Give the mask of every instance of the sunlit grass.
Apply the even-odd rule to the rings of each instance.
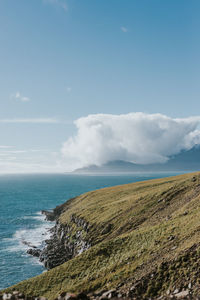
[[[91,226],[89,232],[85,234],[85,238],[91,241],[93,246],[85,252],[62,265],[31,279],[20,283],[12,288],[19,290],[27,294],[47,296],[49,299],[53,299],[62,291],[78,292],[83,291],[90,292],[98,289],[115,287],[119,282],[127,280],[135,280],[150,273],[156,268],[160,277],[164,276],[164,271],[161,266],[162,261],[168,261],[180,256],[182,252],[200,241],[200,174],[194,173],[169,178],[146,181],[93,191],[80,196],[69,202],[63,208],[63,212],[60,217],[60,222],[64,224],[69,223],[71,215],[74,214],[85,219]],[[149,284],[146,294],[150,295],[156,291],[166,288],[173,278],[186,272],[186,268],[182,262],[177,274],[173,263],[167,274],[168,282],[160,279],[153,285]],[[112,224],[111,231],[106,234],[102,234],[102,230],[108,224]],[[79,229],[74,227],[74,232]]]

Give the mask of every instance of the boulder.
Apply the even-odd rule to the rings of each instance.
[[[185,297],[189,295],[189,290],[186,290],[182,291],[178,293],[175,295],[177,299],[182,299],[180,298]]]
[[[35,249],[36,248],[33,249],[31,248],[27,250],[27,254],[31,255],[35,257],[40,257],[41,251],[41,250],[37,248]]]
[[[49,221],[55,221],[55,215],[53,211],[42,210],[41,213],[46,216],[46,220]]]

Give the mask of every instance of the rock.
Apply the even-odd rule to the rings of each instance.
[[[197,179],[194,175],[192,178],[192,182],[196,182]]]
[[[73,300],[77,299],[76,295],[74,294],[67,293],[65,297],[63,298],[66,300]]]
[[[173,250],[174,250],[178,247],[176,246],[175,246],[170,249]]]
[[[101,300],[106,299],[111,299],[111,298],[116,296],[117,294],[116,290],[114,289],[104,292],[100,298]]]
[[[122,282],[118,284],[117,287],[118,288],[122,287],[124,284],[124,282]]]
[[[130,292],[135,291],[136,287],[135,289],[135,286],[133,286],[130,288]]]
[[[94,296],[97,297],[101,296],[102,294],[106,292],[106,290],[104,289],[102,290],[101,290],[94,292]]]
[[[45,241],[46,245],[39,255],[40,260],[44,265],[47,269],[51,269],[64,263],[74,257],[80,254],[90,248],[90,244],[85,238],[85,232],[87,233],[89,229],[90,225],[84,219],[77,216],[73,214],[71,217],[71,222],[65,225],[61,224],[57,221],[55,225],[51,230],[51,235],[50,239]],[[74,222],[78,229],[74,234]]]
[[[185,290],[180,292],[175,295],[176,297],[176,298],[180,299],[178,298],[184,297],[189,295],[189,290]]]
[[[124,296],[120,293],[118,293],[117,296],[118,298],[122,298]]]
[[[175,294],[179,293],[179,289],[177,288],[176,288],[173,293]]]
[[[5,300],[11,300],[15,299],[15,296],[9,293],[4,293],[2,299]]]
[[[168,295],[170,295],[170,290],[168,289],[166,293]]]
[[[22,240],[22,243],[27,246],[31,248],[38,248],[35,246],[31,243],[25,240]]]
[[[42,210],[41,212],[44,216],[45,215],[47,221],[55,221],[55,215],[53,211]]]
[[[27,254],[31,255],[35,257],[40,257],[40,255],[42,251],[41,250],[37,248],[38,249],[29,249],[27,250]]]
[[[191,281],[188,285],[188,288],[191,289],[192,288],[192,284]]]

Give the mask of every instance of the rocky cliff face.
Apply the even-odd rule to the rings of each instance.
[[[46,240],[46,245],[43,250],[35,248],[31,248],[26,252],[29,254],[38,257],[39,259],[44,265],[47,269],[51,269],[57,266],[62,264],[72,258],[80,254],[86,250],[90,248],[91,245],[87,237],[87,233],[89,232],[90,228],[90,224],[83,219],[73,214],[71,218],[69,223],[64,225],[59,222],[58,218],[59,214],[54,214],[54,212],[42,211],[42,213],[46,215],[46,219],[50,221],[55,221],[57,218],[55,226],[51,230],[51,235],[50,239]]]
[[[2,292],[10,293],[14,290],[27,295],[43,296],[50,300],[61,299],[61,294],[69,300],[67,293],[74,293],[78,295],[82,292],[89,296],[93,300],[111,299],[115,297],[129,299],[199,299],[200,289],[200,173],[195,174],[189,174],[163,179],[147,181],[93,191],[81,195],[46,214],[47,218],[55,221],[55,225],[52,229],[50,239],[46,243],[45,249],[41,251],[29,245],[44,263],[49,270],[36,277],[29,279],[9,288]]]

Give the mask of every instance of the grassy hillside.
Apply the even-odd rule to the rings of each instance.
[[[127,291],[132,285],[134,293],[144,297],[165,294],[167,290],[180,289],[186,288],[189,283],[193,293],[198,293],[200,280],[199,270],[200,234],[200,173],[194,173],[162,179],[153,180],[98,190],[86,193],[67,202],[58,209],[61,213],[58,220],[63,224],[70,224],[73,216],[78,216],[89,223],[89,230],[85,234],[85,239],[89,241],[92,247],[86,251],[65,263],[36,277],[20,283],[8,290],[16,289],[27,294],[45,296],[52,300],[63,291],[78,292],[83,291],[88,292],[120,286],[122,290]],[[81,229],[73,224],[73,235],[69,238],[73,239],[75,233]]]

